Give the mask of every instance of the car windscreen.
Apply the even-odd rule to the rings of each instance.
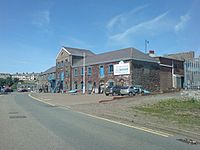
[[[123,86],[125,87],[121,87],[121,89],[128,89],[130,87],[127,86]]]

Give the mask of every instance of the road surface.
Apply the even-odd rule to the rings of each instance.
[[[89,116],[67,109],[60,107],[55,107],[42,103],[31,98],[26,94],[13,93],[8,95],[0,96],[0,150],[191,150],[200,150],[200,145],[193,145],[175,140],[182,137],[172,136],[168,136],[168,137],[128,127],[118,124]]]

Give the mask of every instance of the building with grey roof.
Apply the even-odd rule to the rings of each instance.
[[[117,61],[132,59],[141,61],[156,62],[156,60],[148,55],[143,53],[140,51],[134,48],[126,48],[124,49],[116,50],[104,53],[94,55],[90,56],[87,56],[85,61],[86,65],[92,65],[96,64],[112,62]],[[74,67],[81,66],[83,63],[83,59],[80,59],[80,60],[74,63],[73,66]]]
[[[140,85],[147,89],[151,91],[155,91],[159,90],[160,86],[159,71],[159,63],[155,59],[144,53],[134,48],[127,48],[108,52],[99,54],[95,54],[89,50],[72,48],[66,47],[62,47],[58,54],[56,58],[56,86],[57,92],[68,90],[76,89],[97,92],[102,92],[105,87],[111,85]]]
[[[37,89],[41,92],[54,92],[56,84],[56,67],[54,66],[52,67],[51,67],[45,71],[40,73],[39,76],[38,80]]]

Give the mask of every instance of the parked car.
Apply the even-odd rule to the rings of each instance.
[[[123,95],[135,96],[135,90],[133,86],[125,86],[121,88],[120,93],[123,97]]]
[[[7,93],[8,92],[13,92],[13,90],[9,88],[7,88],[3,91]]]
[[[23,89],[19,90],[19,92],[28,92],[28,90],[26,89]]]
[[[135,93],[137,94],[141,94],[145,95],[150,94],[150,91],[149,91],[145,89],[141,86],[134,86]]]
[[[105,95],[107,96],[111,94],[111,95],[115,96],[113,95],[120,95],[121,94],[120,91],[122,87],[123,86],[119,86],[117,85],[115,86],[111,86],[113,87],[109,86],[107,87],[105,91]]]

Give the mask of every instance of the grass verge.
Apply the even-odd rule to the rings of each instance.
[[[135,109],[145,113],[151,115],[171,121],[175,122],[182,125],[186,125],[199,126],[200,128],[200,101],[197,100],[193,98],[189,99],[183,99],[185,100],[177,99],[171,99],[163,101],[161,101],[155,104],[150,105],[150,104],[143,106],[137,107],[133,107],[133,109]]]

